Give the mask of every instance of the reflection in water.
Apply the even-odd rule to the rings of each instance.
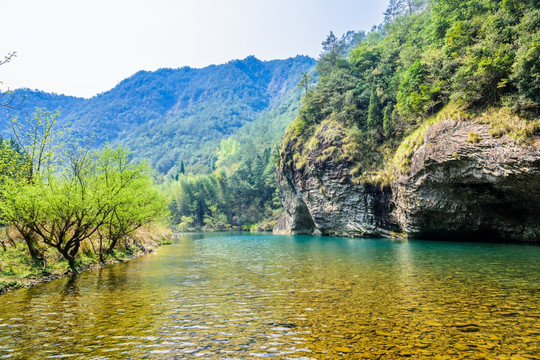
[[[220,234],[199,234],[185,237],[151,255],[28,289],[24,289],[0,296],[0,357],[17,359],[59,357],[107,359],[126,358],[243,358],[266,357],[300,359],[359,358],[436,357],[443,359],[466,358],[536,358],[540,352],[540,247],[525,246],[332,238],[327,237]]]

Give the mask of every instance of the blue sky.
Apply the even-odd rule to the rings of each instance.
[[[0,90],[25,87],[75,96],[89,97],[112,88],[121,80],[140,70],[153,70],[164,67],[175,68],[185,66],[202,67],[252,55],[264,60],[287,58],[299,54],[318,57],[322,42],[331,30],[338,36],[349,30],[369,30],[373,25],[381,23],[388,1],[358,0],[86,0],[0,0],[0,20],[3,30],[0,46],[0,57],[16,50],[17,56],[10,63],[0,66]]]

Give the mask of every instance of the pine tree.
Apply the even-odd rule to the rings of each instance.
[[[184,163],[183,159],[180,164],[180,169],[179,173],[182,174],[186,173],[185,172]]]
[[[375,87],[373,87],[371,93],[368,111],[367,125],[368,129],[373,129],[378,131],[382,129],[383,116],[380,101],[376,92]]]

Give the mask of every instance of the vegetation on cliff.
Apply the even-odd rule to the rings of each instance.
[[[348,164],[356,181],[389,183],[396,171],[407,172],[410,155],[422,143],[425,130],[429,125],[444,118],[467,119],[489,123],[493,137],[509,134],[519,141],[524,141],[540,128],[540,67],[540,5],[535,0],[477,0],[457,1],[453,0],[411,1],[392,0],[385,14],[385,23],[368,34],[360,44],[343,56],[343,43],[331,34],[324,43],[324,51],[318,63],[319,83],[303,97],[299,115],[288,130],[282,145],[282,166],[293,165],[300,170],[309,162],[322,167],[326,161]]]

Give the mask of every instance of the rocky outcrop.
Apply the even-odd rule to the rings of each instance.
[[[392,197],[390,188],[381,189],[374,186],[359,186],[351,182],[347,174],[344,179],[336,175],[331,169],[326,168],[317,175],[309,174],[304,181],[297,183],[284,174],[279,177],[279,185],[285,210],[273,229],[275,234],[318,234],[340,236],[384,236],[390,235],[391,231],[397,229],[390,215]]]
[[[394,236],[400,233],[405,236],[418,238],[466,240],[540,241],[540,139],[533,140],[532,144],[520,145],[507,135],[496,139],[489,135],[489,125],[476,123],[447,120],[435,124],[426,131],[423,144],[414,153],[411,159],[410,172],[398,176],[391,186],[381,189],[376,186],[355,184],[350,174],[350,166],[347,162],[317,161],[318,155],[328,144],[322,142],[317,151],[310,155],[304,166],[297,168],[293,161],[291,144],[286,144],[278,173],[278,182],[282,196],[285,212],[274,228],[274,233],[301,234],[316,234],[346,236]],[[340,147],[339,142],[330,145]]]
[[[404,233],[415,238],[436,238],[516,241],[540,241],[540,139],[529,145],[519,145],[507,135],[500,138],[492,138],[489,134],[489,126],[472,122],[442,121],[429,128],[426,132],[423,145],[416,150],[411,160],[410,173],[398,177],[393,186],[395,210],[394,214]]]
[[[289,174],[280,173],[279,180],[279,184],[282,201],[285,210],[276,223],[273,229],[274,234],[320,234],[314,222],[310,212],[306,204],[303,199],[302,193],[297,189]]]
[[[339,236],[389,236],[394,231],[399,230],[391,216],[392,206],[392,194],[390,186],[382,189],[376,186],[364,186],[355,184],[350,173],[350,164],[343,162],[336,165],[331,161],[320,161],[320,155],[332,145],[339,148],[343,145],[338,141],[327,141],[321,136],[319,149],[308,155],[307,163],[302,168],[297,168],[292,158],[292,144],[286,144],[290,147],[284,150],[280,168],[277,175],[278,183],[285,211],[274,227],[274,234],[317,234]]]

